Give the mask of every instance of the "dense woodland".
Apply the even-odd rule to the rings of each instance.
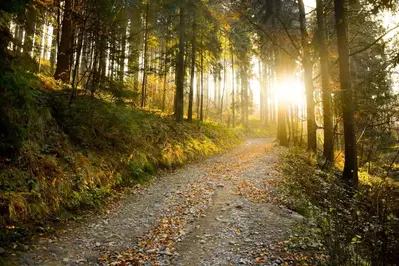
[[[399,177],[399,112],[397,66],[399,62],[399,26],[396,12],[398,7],[396,0],[318,0],[314,1],[294,0],[59,0],[10,0],[0,2],[0,180],[0,208],[2,215],[0,226],[10,225],[18,220],[44,218],[63,209],[73,209],[94,198],[108,195],[102,189],[131,184],[125,176],[133,175],[141,180],[147,173],[151,174],[159,167],[173,167],[200,156],[207,156],[238,143],[244,132],[254,131],[254,119],[259,131],[274,128],[280,145],[307,151],[303,161],[314,158],[314,167],[330,173],[347,189],[346,197],[352,197],[371,176],[390,183],[393,203],[397,200],[395,182]],[[398,219],[399,207],[387,206],[387,211]],[[379,265],[392,265],[396,255],[383,253],[392,260]],[[103,156],[116,159],[107,162],[100,161]],[[344,265],[338,259],[335,265]]]

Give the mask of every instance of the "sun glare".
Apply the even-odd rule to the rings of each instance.
[[[276,89],[279,101],[283,101],[287,102],[291,104],[296,104],[300,105],[305,102],[304,101],[304,87],[302,83],[299,80],[291,78],[288,78],[284,80],[284,81],[277,85]]]

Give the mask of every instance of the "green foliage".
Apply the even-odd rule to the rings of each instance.
[[[133,88],[129,88],[127,84],[123,82],[110,80],[107,80],[106,84],[107,85],[102,88],[102,91],[106,92],[112,95],[112,96],[116,101],[117,102],[122,102],[129,101],[137,99],[139,95],[137,92],[133,91]]]
[[[24,10],[25,5],[30,2],[32,1],[28,0],[11,0],[9,1],[2,1],[0,4],[0,10],[10,13],[22,13]]]
[[[172,119],[153,112],[138,110],[122,103],[117,104],[86,96],[78,96],[72,104],[68,105],[69,91],[41,89],[40,93],[33,89],[39,82],[33,75],[25,74],[36,82],[31,83],[29,79],[17,79],[11,75],[4,77],[4,83],[18,85],[20,90],[24,90],[20,96],[17,92],[12,93],[13,101],[22,101],[26,105],[15,105],[13,112],[19,115],[12,116],[24,130],[24,134],[19,143],[18,156],[14,158],[0,157],[0,195],[2,220],[5,225],[34,220],[42,220],[52,215],[60,215],[67,212],[74,212],[86,208],[98,208],[107,197],[113,196],[118,188],[144,182],[160,168],[174,168],[216,153],[240,143],[241,139],[233,132],[218,124],[202,123],[188,123],[178,124]],[[47,77],[40,77],[42,85],[54,83]]]
[[[38,115],[39,105],[36,98],[41,95],[39,92],[31,89],[33,87],[37,86],[38,82],[37,78],[32,74],[21,69],[18,65],[14,65],[12,71],[9,71],[0,76],[0,90],[1,94],[0,101],[0,154],[10,154],[16,152],[21,148],[23,141],[27,136],[28,132]]]
[[[398,184],[386,179],[371,177],[365,174],[361,174],[359,188],[355,193],[348,191],[345,186],[334,173],[328,173],[317,169],[315,161],[300,151],[294,151],[284,157],[282,167],[284,174],[284,203],[305,216],[309,219],[305,227],[308,235],[313,235],[312,243],[322,243],[324,251],[328,254],[330,265],[395,265],[399,258],[397,252],[399,248],[399,219]]]

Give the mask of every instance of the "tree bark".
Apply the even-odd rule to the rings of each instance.
[[[345,5],[344,0],[334,0],[335,19],[337,35],[340,75],[340,82],[342,97],[342,104],[344,129],[345,149],[345,160],[343,176],[344,180],[352,187],[357,187],[358,181],[358,173],[357,158],[356,141],[355,128],[353,112],[353,106],[352,89],[350,81],[349,56],[347,28],[347,20],[345,12]]]
[[[148,1],[146,7],[146,11],[144,39],[144,54],[143,56],[144,58],[143,75],[141,95],[141,107],[145,107],[146,105],[146,93],[147,95],[146,89],[147,83],[146,85],[147,79],[147,67],[148,61],[147,54],[148,46],[149,26],[149,17],[150,1]]]
[[[175,117],[177,122],[182,122],[184,114],[184,89],[185,71],[184,64],[185,42],[185,3],[183,2],[180,7],[180,12],[179,45],[179,51],[176,63],[176,82],[175,105]]]
[[[15,27],[15,40],[14,44],[13,49],[15,52],[21,52],[22,43],[23,37],[23,28],[21,22],[20,16],[18,16],[17,19]]]
[[[236,109],[235,102],[235,87],[234,70],[234,57],[233,48],[231,48],[231,54],[232,72],[232,127],[235,128],[235,123],[236,119],[235,110]]]
[[[120,32],[120,36],[121,50],[119,60],[119,79],[122,83],[124,81],[125,73],[125,67],[126,49],[127,29],[127,19],[125,11],[120,11],[123,12],[122,16],[122,20]]]
[[[241,63],[245,66],[242,66],[241,69],[240,73],[241,79],[241,108],[242,108],[241,112],[242,114],[241,121],[244,126],[248,126],[248,69],[245,63]]]
[[[35,28],[36,20],[36,12],[35,8],[30,5],[27,8],[25,23],[25,32],[24,49],[24,53],[31,55],[33,48]]]
[[[204,59],[203,42],[202,38],[203,38],[201,35],[201,49],[200,68],[200,121],[203,121],[204,117],[203,109],[204,95],[204,68]]]
[[[194,88],[195,71],[196,55],[196,34],[197,34],[196,30],[197,26],[196,23],[196,19],[194,18],[192,33],[193,34],[192,41],[192,47],[191,64],[191,68],[190,87],[189,95],[188,114],[188,121],[192,121],[193,112],[193,108]]]
[[[265,63],[263,59],[264,58],[260,59],[258,63],[259,69],[259,73],[260,93],[260,117],[262,124],[267,124],[268,122],[268,115],[267,96],[267,90],[268,92],[267,83],[267,77],[266,79],[267,72],[267,68]]]
[[[139,67],[140,49],[139,49],[141,41],[141,11],[139,7],[134,7],[130,13],[130,17],[129,40],[129,59],[128,66],[129,74],[131,75],[133,84],[133,91],[138,93],[139,79]]]
[[[169,70],[168,65],[167,59],[168,61],[168,43],[169,45],[168,37],[165,41],[164,55],[163,70],[163,84],[162,103],[162,110],[164,113],[166,106],[166,99],[167,81],[168,74]]]
[[[58,26],[53,25],[53,30],[51,47],[50,56],[50,74],[53,75],[55,70],[56,59],[58,43],[57,39],[58,35],[57,30],[58,32]]]
[[[54,76],[55,79],[60,80],[66,83],[69,83],[70,77],[70,65],[71,43],[72,38],[73,40],[72,25],[72,0],[65,0],[64,17],[62,23],[62,32],[61,37],[60,44],[58,48],[57,59],[57,65],[56,70]]]
[[[72,91],[70,99],[70,105],[75,98],[76,98],[78,82],[77,83],[78,74],[80,66],[80,59],[82,51],[83,45],[83,41],[85,30],[86,24],[84,23],[83,22],[83,26],[80,28],[78,37],[78,41],[76,57],[72,78]]]
[[[289,142],[288,138],[287,137],[287,124],[286,126],[288,105],[287,101],[279,98],[278,103],[277,119],[278,127],[277,125],[278,133],[278,139],[281,146],[288,146]],[[284,79],[285,79],[284,74],[285,64],[283,58],[283,54],[282,56],[280,52],[276,51],[276,66],[277,80],[278,84],[282,84]]]
[[[309,40],[309,36],[306,27],[306,15],[303,0],[299,0],[300,22],[301,31],[302,35],[303,57],[303,61],[304,77],[306,93],[306,101],[307,123],[307,144],[308,151],[315,153],[317,151],[316,124],[315,120],[314,103],[314,99],[313,68],[313,64],[311,60]]]
[[[223,63],[223,89],[221,93],[220,108],[220,122],[223,123],[223,116],[224,100],[226,89],[226,76],[227,70],[226,61],[226,57],[224,54]]]
[[[334,142],[333,121],[332,102],[331,91],[329,81],[329,72],[328,49],[326,43],[325,35],[326,27],[325,29],[324,12],[324,5],[323,0],[317,0],[316,3],[317,20],[318,28],[318,41],[320,60],[321,69],[322,89],[323,113],[324,129],[324,139],[323,154],[328,162],[333,162],[334,158]]]

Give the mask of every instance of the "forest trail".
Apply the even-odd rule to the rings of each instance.
[[[66,228],[53,236],[40,239],[26,251],[13,255],[11,265],[170,265],[277,265],[283,262],[279,256],[273,255],[274,245],[289,236],[293,223],[301,217],[273,203],[273,190],[272,185],[279,177],[276,167],[282,148],[275,146],[270,139],[252,139],[230,152],[158,177],[124,198],[115,206],[81,224]]]

